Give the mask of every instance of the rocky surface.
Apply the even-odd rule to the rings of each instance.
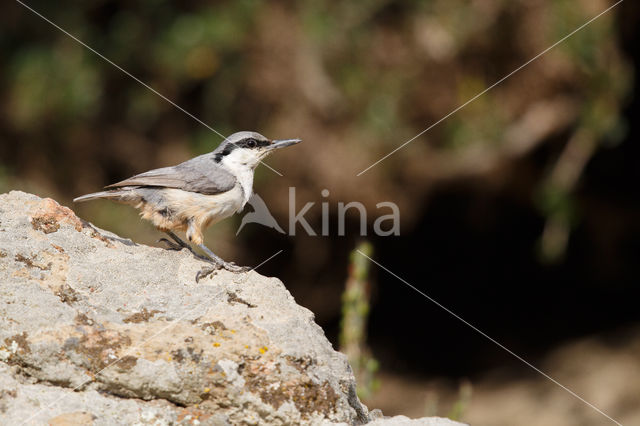
[[[224,271],[195,283],[194,276],[204,264],[185,250],[179,252],[139,245],[92,226],[54,201],[15,191],[0,196],[0,424],[234,424],[367,423],[374,418],[356,396],[354,378],[345,357],[331,347],[310,311],[297,305],[281,281],[253,272],[234,274]],[[424,419],[411,424],[407,418],[375,419],[376,424],[452,425],[448,420]]]

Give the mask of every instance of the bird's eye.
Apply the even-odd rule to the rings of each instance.
[[[249,139],[247,142],[247,146],[251,148],[252,148],[256,147],[257,143],[255,139]]]

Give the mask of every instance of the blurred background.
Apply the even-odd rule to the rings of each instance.
[[[316,231],[322,229],[321,201],[329,204],[330,236],[309,236],[300,226],[294,237],[251,223],[236,237],[241,215],[214,226],[205,237],[209,246],[225,259],[254,266],[281,249],[285,251],[259,269],[260,273],[281,278],[298,302],[312,311],[332,342],[349,354],[360,381],[360,394],[366,404],[391,414],[447,416],[477,425],[597,425],[611,422],[386,272],[350,253],[361,241],[357,211],[347,214],[346,236],[337,236],[337,202],[361,201],[367,207],[369,235],[360,247],[385,266],[624,424],[640,424],[640,172],[638,72],[640,3],[628,0],[361,176],[360,172],[614,3],[606,0],[370,0],[347,2],[234,0],[230,1],[98,0],[86,2],[28,0],[29,5],[223,134],[253,129],[273,138],[300,137],[305,141],[266,160],[284,176],[259,166],[254,187],[283,229],[288,227],[288,187],[295,187],[298,210],[307,202],[316,202],[305,217]],[[221,138],[17,3],[7,1],[0,8],[0,192],[19,189],[58,200],[98,226],[144,244],[154,244],[161,235],[131,208],[103,201],[73,206],[72,198],[149,169],[171,165],[216,148]],[[396,202],[401,212],[400,236],[376,237],[372,231],[381,201]]]

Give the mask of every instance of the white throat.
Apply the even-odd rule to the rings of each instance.
[[[221,163],[223,166],[235,176],[243,190],[243,198],[242,208],[248,201],[252,194],[253,180],[255,167],[259,161],[254,153],[240,149],[236,149],[226,156],[222,158]]]

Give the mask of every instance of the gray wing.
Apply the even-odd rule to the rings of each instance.
[[[144,186],[173,188],[210,195],[216,194],[228,191],[235,186],[236,178],[229,172],[216,163],[210,154],[206,154],[175,166],[156,169],[137,175],[104,188],[113,189],[128,186]]]

